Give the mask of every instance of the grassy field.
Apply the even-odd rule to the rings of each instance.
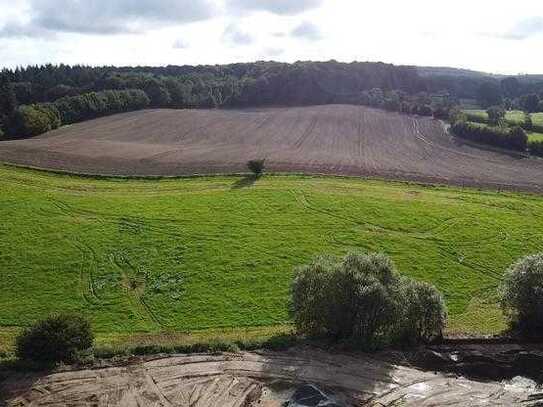
[[[505,121],[512,125],[518,125],[523,123],[525,113],[522,111],[512,110],[514,111],[507,111],[505,117]],[[467,109],[463,110],[467,115],[469,120],[480,121],[488,121],[488,115],[486,110],[480,109]],[[534,126],[539,127],[543,127],[543,113],[531,113],[532,122]]]
[[[543,113],[533,113],[531,116],[532,120],[534,125],[539,127],[543,127]]]
[[[102,344],[124,341],[130,334],[146,337],[170,335],[194,330],[216,332],[230,328],[256,329],[251,327],[289,327],[288,300],[293,268],[322,253],[342,255],[350,251],[383,251],[391,256],[402,273],[433,283],[445,294],[450,313],[449,332],[496,333],[505,325],[496,303],[496,289],[505,268],[519,256],[540,251],[543,245],[543,199],[537,196],[344,178],[296,176],[266,176],[254,183],[243,177],[219,177],[153,180],[91,179],[0,166],[0,271],[0,340],[5,348],[19,328],[54,311],[77,311],[89,316]]]
[[[529,134],[528,132],[528,140],[531,141],[543,141],[543,133],[530,132]]]

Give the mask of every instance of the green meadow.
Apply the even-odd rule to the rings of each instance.
[[[321,254],[381,251],[391,256],[400,272],[434,284],[444,293],[449,311],[449,333],[499,333],[506,325],[497,303],[497,291],[503,271],[518,257],[543,250],[543,200],[541,196],[347,178],[269,175],[257,180],[235,176],[151,180],[95,179],[0,166],[0,341],[6,349],[20,328],[55,311],[80,312],[90,319],[101,343],[113,343],[133,334],[147,337],[195,332],[229,332],[254,329],[266,332],[289,329],[288,300],[294,268]]]

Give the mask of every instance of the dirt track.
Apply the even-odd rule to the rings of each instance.
[[[478,406],[532,406],[539,398],[533,394],[534,387],[520,383],[481,382],[393,365],[367,356],[334,355],[315,350],[296,349],[285,353],[245,353],[218,355],[197,355],[160,358],[146,362],[138,361],[126,366],[58,373],[32,380],[12,379],[3,389],[8,395],[8,406],[72,405],[77,406],[182,406],[204,407],[251,406],[279,407],[292,393],[296,386],[306,383],[317,385],[343,405],[354,406],[435,406],[439,405]]]
[[[537,191],[543,190],[543,160],[521,158],[466,145],[449,136],[439,121],[425,118],[418,118],[355,106],[329,105],[312,107],[233,110],[149,110],[112,116],[65,127],[33,139],[0,142],[0,161],[46,168],[96,174],[117,175],[182,175],[201,173],[244,171],[244,164],[251,158],[266,158],[270,170],[372,176],[477,186],[504,187]]]

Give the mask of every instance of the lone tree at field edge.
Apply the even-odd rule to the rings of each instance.
[[[265,166],[265,160],[263,159],[258,159],[256,160],[252,160],[248,161],[247,166],[247,167],[257,178],[261,176],[263,173]]]

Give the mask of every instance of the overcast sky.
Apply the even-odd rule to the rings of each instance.
[[[211,64],[265,60],[292,62],[299,60],[380,61],[399,64],[460,67],[497,73],[543,73],[543,0],[492,1],[488,0],[458,0],[452,3],[432,0],[381,0],[377,1],[357,0],[0,0],[0,66],[52,63],[103,65],[124,65]]]

